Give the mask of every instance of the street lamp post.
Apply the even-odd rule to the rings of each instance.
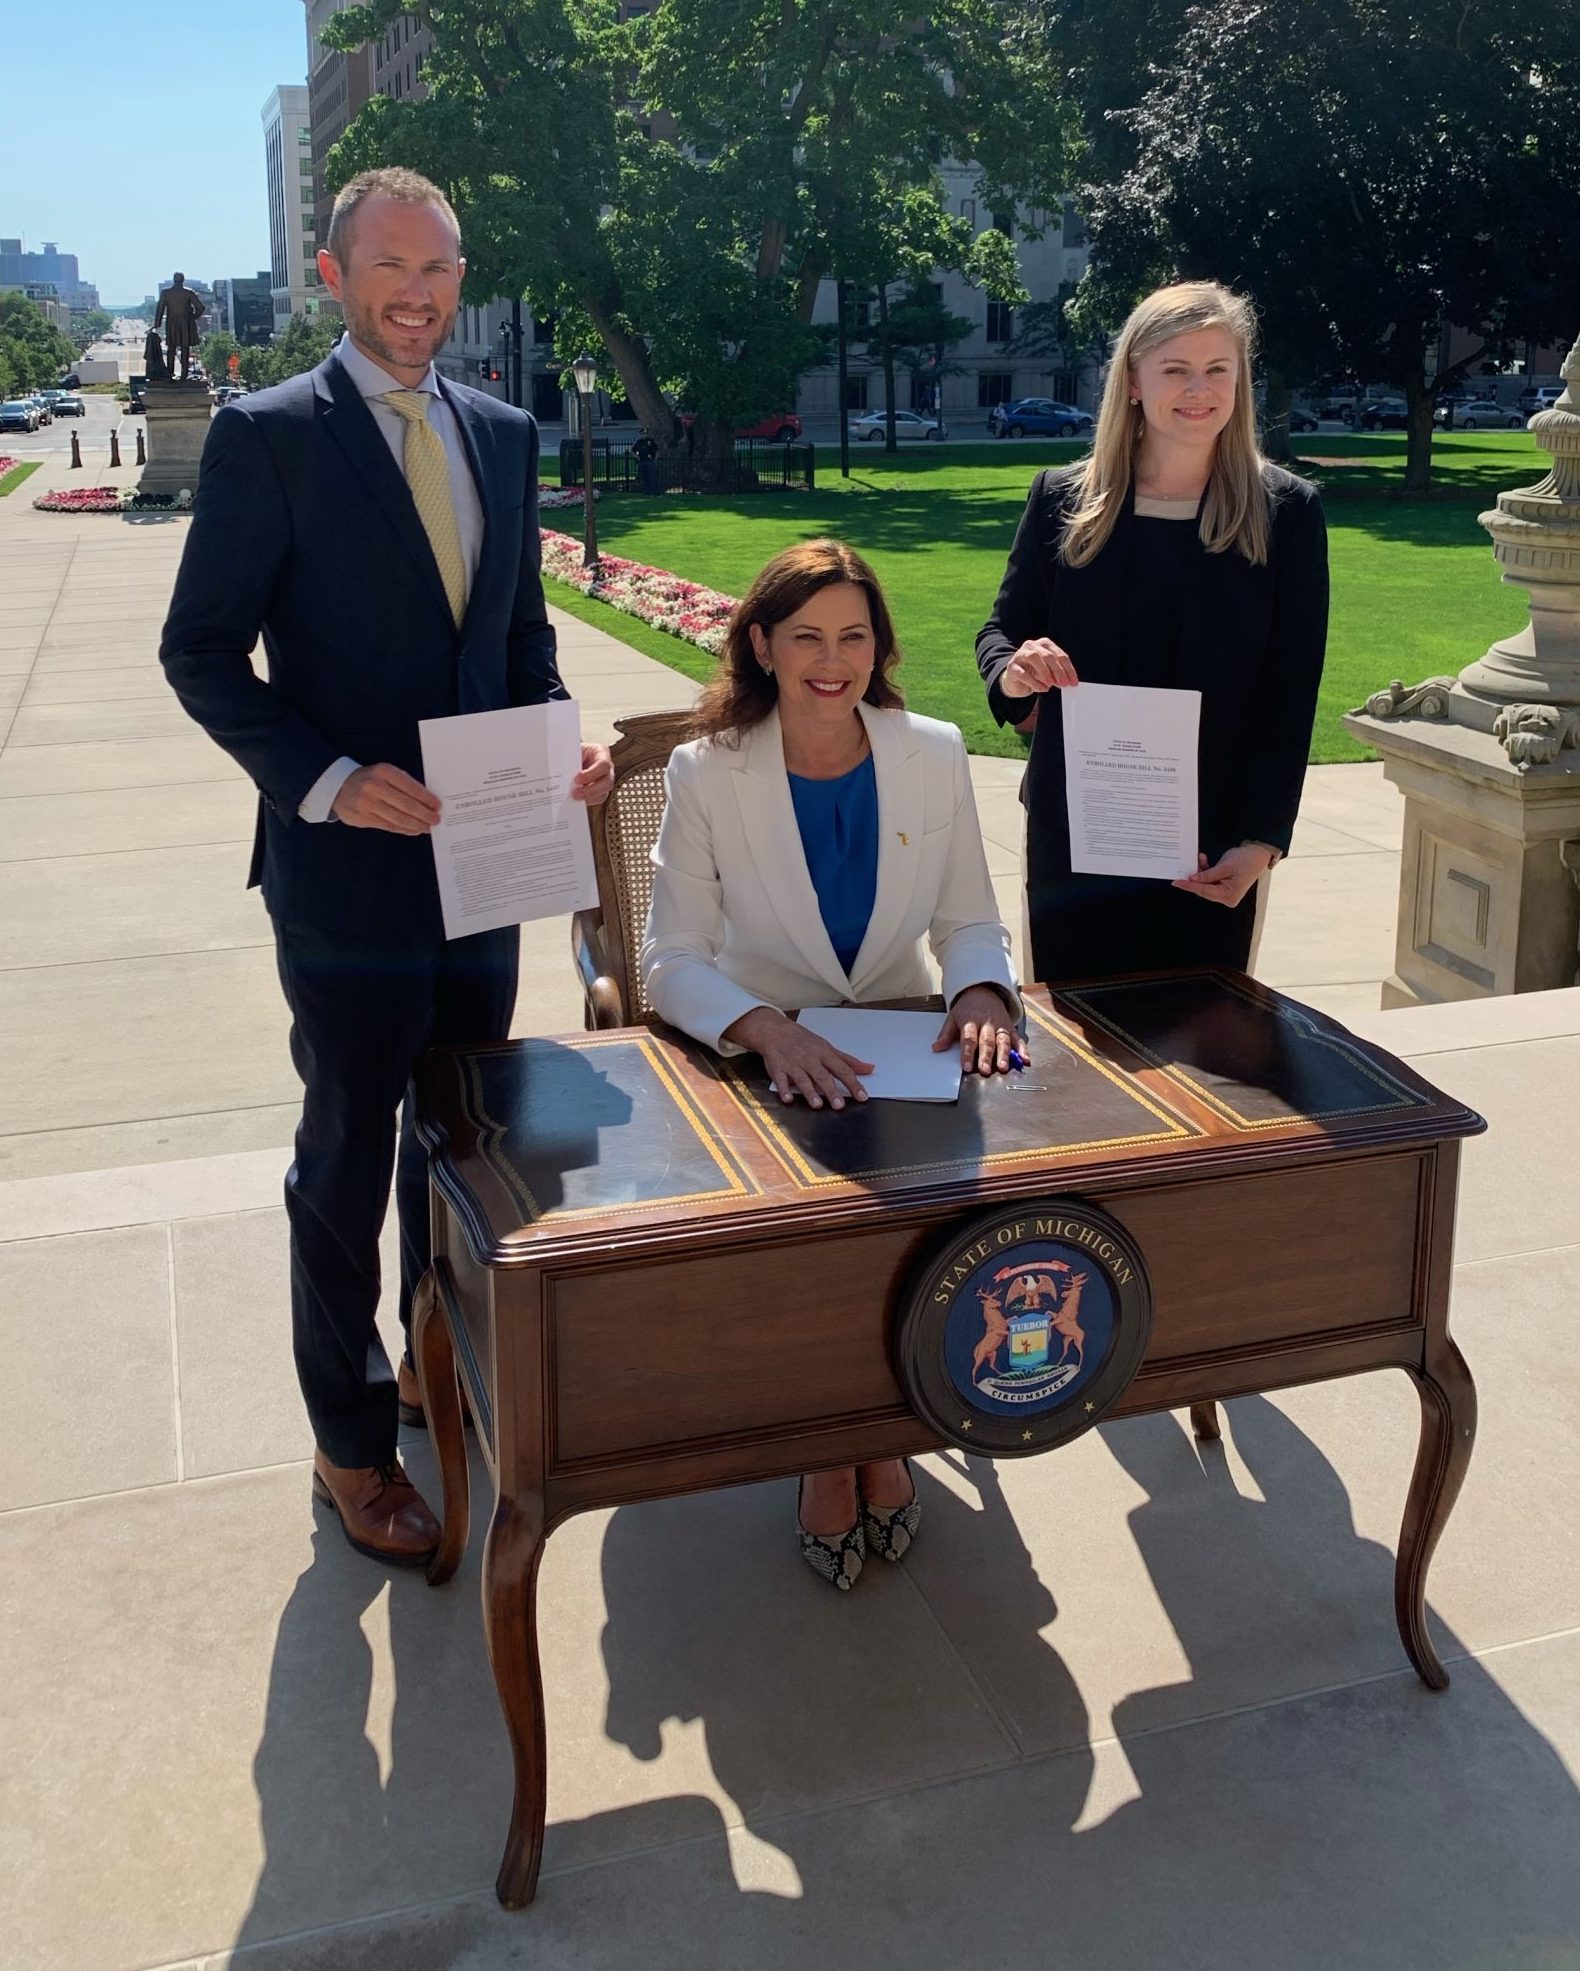
[[[584,540],[583,566],[595,572],[599,567],[592,475],[592,445],[591,402],[597,376],[597,361],[591,354],[583,353],[571,364],[578,395],[583,434]]]

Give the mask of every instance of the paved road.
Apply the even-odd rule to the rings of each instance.
[[[135,444],[130,435],[132,427],[124,422],[124,406],[110,397],[85,396],[86,418],[60,418],[30,434],[11,432],[0,434],[0,454],[23,460],[62,461],[69,456],[72,433],[79,433],[85,468],[93,458],[107,459],[110,431],[117,423],[121,423],[121,439],[130,451]]]

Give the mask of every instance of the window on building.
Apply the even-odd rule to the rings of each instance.
[[[976,222],[976,201],[972,199],[961,199],[959,209],[960,215],[974,230]]]
[[[533,317],[533,341],[536,346],[540,346],[552,344],[556,331],[556,317],[552,314]]]
[[[987,408],[1010,402],[1013,396],[1013,373],[984,371],[978,374],[978,408]]]
[[[1086,244],[1087,236],[1084,222],[1072,201],[1067,199],[1063,201],[1062,222],[1063,242],[1066,248],[1076,248]]]
[[[1013,334],[1013,308],[1008,304],[998,301],[988,300],[987,308],[986,336],[989,343],[1003,343],[1009,341]]]
[[[1015,229],[1014,212],[1010,211],[995,211],[992,216],[992,227],[1009,237],[1013,237]]]
[[[873,295],[869,289],[851,292],[851,311],[848,327],[849,332],[861,336],[869,331],[872,323],[874,307]]]
[[[868,407],[868,376],[864,373],[846,375],[845,410],[864,412]]]

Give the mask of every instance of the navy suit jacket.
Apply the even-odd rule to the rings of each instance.
[[[279,930],[377,953],[432,946],[444,936],[429,840],[298,818],[301,800],[337,757],[393,764],[422,779],[418,720],[565,698],[541,583],[537,500],[538,432],[532,417],[474,391],[440,381],[466,446],[484,517],[484,537],[464,621],[456,628],[435,560],[403,476],[361,393],[333,353],[318,369],[221,409],[206,441],[192,522],[161,643],[161,662],[186,711],[246,770],[261,792],[252,874]],[[268,676],[257,676],[249,655],[261,631]]]

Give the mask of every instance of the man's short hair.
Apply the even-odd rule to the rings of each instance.
[[[324,246],[344,266],[350,250],[356,214],[364,200],[380,195],[411,205],[433,205],[439,209],[455,231],[459,253],[460,229],[456,213],[442,190],[424,176],[404,166],[380,167],[358,174],[345,184],[336,197]]]

